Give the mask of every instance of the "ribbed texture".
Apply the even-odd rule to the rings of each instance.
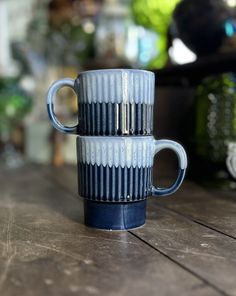
[[[153,126],[153,105],[141,104],[130,104],[104,103],[81,103],[79,106],[79,135],[87,135],[91,136],[95,135],[99,136],[120,135],[148,135],[152,134]]]
[[[149,194],[152,181],[152,168],[148,167],[131,167],[129,168],[125,167],[123,168],[119,166],[118,167],[112,166],[113,167],[106,166],[90,165],[82,163],[78,163],[79,195],[83,197],[94,201],[115,202],[122,202],[137,201],[146,199]]]
[[[105,102],[106,103],[110,102],[113,103],[143,103],[153,105],[154,101],[154,86],[155,78],[153,72],[134,70],[121,70],[107,70],[89,71],[81,73],[77,78],[75,86],[79,92],[79,101],[87,103],[97,102],[101,103]]]
[[[155,141],[152,136],[136,137],[82,137],[78,136],[77,139],[77,150],[78,162],[81,162],[94,165],[94,164],[112,167],[112,166],[119,167],[117,166],[126,167],[151,167],[153,164],[153,160],[155,145],[154,146]]]

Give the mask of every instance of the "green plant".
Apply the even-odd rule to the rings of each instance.
[[[168,29],[172,19],[172,15],[174,10],[176,6],[181,0],[169,0],[165,1],[157,0],[132,0],[132,8],[135,20],[139,24],[145,27],[157,32],[159,36],[158,45],[157,43],[158,52],[158,56],[152,61],[150,65],[151,67],[160,68],[164,66],[166,62],[168,57],[167,50],[167,39]]]

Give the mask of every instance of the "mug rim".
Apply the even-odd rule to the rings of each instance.
[[[155,75],[154,72],[148,70],[140,69],[135,69],[119,68],[116,68],[112,69],[102,69],[92,70],[88,70],[80,72],[77,76],[77,78],[80,78],[78,77],[87,73],[101,73],[106,72],[104,73],[113,72],[119,72],[126,71],[132,73],[132,72],[137,73],[137,72],[150,74],[154,76]]]
[[[77,135],[77,138],[82,139],[86,139],[90,140],[91,139],[95,140],[99,139],[99,141],[109,139],[109,140],[126,139],[133,139],[131,140],[137,139],[135,140],[139,139],[142,140],[146,139],[146,140],[154,138],[154,136],[152,135],[135,135],[129,136],[131,135],[122,135],[104,136],[87,136]]]

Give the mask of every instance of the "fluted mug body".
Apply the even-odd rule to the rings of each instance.
[[[83,136],[77,136],[78,175],[79,195],[84,198],[85,214],[85,224],[89,226],[106,229],[128,229],[140,226],[145,223],[146,202],[147,196],[165,196],[174,193],[180,186],[184,178],[185,172],[187,165],[187,159],[185,151],[181,145],[173,141],[167,140],[155,140],[153,136],[130,137],[120,136],[109,137]],[[167,188],[161,188],[153,185],[153,165],[154,157],[161,149],[171,149],[176,153],[179,160],[179,171],[178,176],[173,185]]]
[[[105,136],[128,135],[151,135],[153,128],[153,112],[154,96],[155,78],[152,72],[143,70],[123,69],[113,69],[111,70],[102,70],[86,71],[79,74],[77,79],[73,80],[69,78],[62,79],[55,82],[50,88],[47,97],[47,107],[50,120],[55,128],[64,133],[72,133],[87,136]],[[59,89],[65,86],[71,87],[77,95],[78,99],[78,124],[73,127],[67,127],[59,122],[54,112],[54,103],[56,94]]]

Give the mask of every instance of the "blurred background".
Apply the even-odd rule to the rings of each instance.
[[[14,169],[19,168],[29,163],[48,164],[60,167],[66,164],[76,164],[75,137],[62,135],[52,128],[47,117],[45,99],[45,95],[50,84],[57,79],[65,77],[75,78],[82,71],[105,68],[139,68],[154,71],[156,76],[156,90],[154,135],[158,138],[170,138],[181,142],[187,149],[189,160],[188,177],[198,181],[207,186],[212,186],[224,189],[235,189],[236,185],[228,172],[225,164],[229,143],[236,141],[236,11],[236,0],[82,0],[0,0],[0,168]],[[65,124],[76,124],[77,105],[75,95],[68,89],[62,89],[58,94],[56,114]],[[172,159],[169,165],[174,167],[176,159]]]

